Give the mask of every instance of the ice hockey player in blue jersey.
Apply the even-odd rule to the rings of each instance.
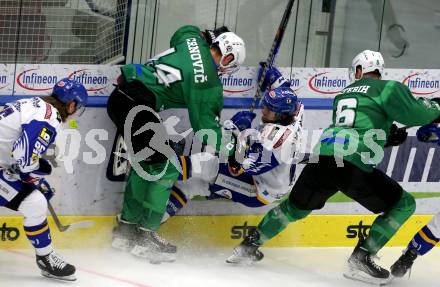
[[[58,254],[54,250],[52,245],[50,231],[47,220],[47,202],[53,196],[53,192],[48,183],[43,177],[51,173],[52,168],[49,162],[41,157],[55,140],[62,123],[66,121],[69,116],[74,114],[81,110],[87,102],[88,96],[87,91],[83,85],[73,80],[63,79],[54,86],[52,96],[38,97],[20,100],[6,104],[0,114],[0,206],[19,212],[25,217],[23,222],[25,234],[35,249],[37,266],[41,269],[42,275],[47,277],[71,281],[75,280],[75,267],[67,262]]]
[[[293,183],[296,165],[293,163],[299,152],[302,132],[303,106],[290,86],[290,81],[286,80],[276,68],[270,68],[266,76],[270,89],[264,95],[262,102],[262,112],[261,123],[258,130],[253,130],[255,140],[246,150],[244,157],[241,163],[233,157],[226,163],[219,163],[218,157],[208,153],[201,153],[179,158],[184,171],[179,181],[174,184],[167,206],[163,221],[174,215],[195,196],[203,196],[208,199],[225,198],[242,204],[248,207],[260,207],[281,199],[290,189]],[[240,111],[224,124],[224,128],[236,131],[239,145],[245,146],[249,135],[252,134],[251,124],[256,115],[248,111]]]

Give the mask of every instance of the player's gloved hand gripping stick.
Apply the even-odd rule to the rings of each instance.
[[[49,213],[50,213],[55,223],[55,224],[60,232],[71,231],[75,229],[82,228],[89,228],[93,226],[94,222],[90,220],[86,220],[80,221],[65,225],[62,224],[59,218],[49,200],[47,201],[48,207]],[[55,193],[54,189],[47,185],[44,186],[40,184],[41,185],[36,185],[36,189],[40,190],[46,197],[45,193],[49,193],[53,195]]]
[[[52,171],[52,167],[48,161],[44,159],[39,159],[39,169],[31,173],[24,173],[20,172],[18,166],[13,165],[8,169],[8,173],[15,178],[19,180],[28,184],[33,184],[37,190],[38,190],[46,197],[48,205],[48,209],[56,225],[60,232],[64,232],[68,230],[72,230],[78,228],[89,228],[93,226],[94,222],[90,220],[79,221],[68,225],[63,225],[50,202],[50,200],[53,196],[55,194],[55,190],[51,187],[47,180],[42,177],[43,176],[50,175]]]
[[[285,10],[279,26],[277,32],[275,36],[274,41],[267,59],[263,67],[263,68],[260,80],[258,84],[257,90],[253,100],[252,105],[250,109],[251,113],[255,109],[257,102],[260,98],[260,94],[262,91],[263,83],[265,79],[268,68],[272,67],[276,56],[279,50],[284,34],[286,28],[289,20],[294,2],[294,0],[289,0],[289,1]]]

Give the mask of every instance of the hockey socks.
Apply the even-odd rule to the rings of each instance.
[[[368,250],[370,254],[374,255],[392,238],[397,231],[415,211],[416,205],[415,201],[412,195],[404,191],[399,201],[387,212],[377,217],[372,226],[370,230],[368,238],[365,241],[361,247]]]
[[[293,205],[289,200],[290,199],[285,199],[277,206],[271,210],[265,215],[263,219],[259,224],[257,228],[260,234],[258,242],[261,246],[265,242],[274,237],[287,227],[288,224],[306,217],[311,213],[311,210],[302,210]]]
[[[428,226],[424,226],[413,238],[409,244],[407,249],[414,249],[417,251],[418,255],[423,255],[430,251],[440,240],[439,238],[435,237],[431,231]]]
[[[171,189],[171,194],[168,201],[166,209],[167,213],[168,213],[169,217],[175,216],[179,210],[185,206],[187,204],[188,200],[186,196],[177,186],[173,185]]]
[[[148,229],[153,230],[159,229],[163,215],[165,212],[167,203],[170,196],[171,188],[179,176],[179,172],[170,161],[157,163],[151,164],[144,162],[139,163],[143,169],[139,175],[136,170],[132,169],[128,178],[124,198],[124,202],[122,212],[122,218],[127,221],[133,223],[137,223],[141,226]],[[144,174],[152,176],[157,176],[161,178],[154,181],[148,181]]]
[[[48,254],[52,252],[53,250],[51,242],[50,230],[46,219],[44,222],[38,225],[34,226],[24,226],[24,230],[27,237],[34,247],[37,255],[43,256]]]

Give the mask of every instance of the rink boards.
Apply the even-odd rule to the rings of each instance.
[[[360,233],[367,234],[375,216],[371,215],[311,215],[306,219],[292,224],[276,238],[267,243],[267,247],[333,247],[354,246]],[[217,247],[234,246],[240,242],[253,226],[257,225],[262,216],[253,215],[251,216],[176,216],[161,226],[161,234],[175,244],[199,247]],[[49,221],[55,246],[59,248],[86,248],[109,247],[111,240],[111,232],[116,223],[114,216],[65,216],[60,218],[64,225],[84,220],[93,220],[93,226],[89,228],[75,229],[61,233],[57,229],[50,217]],[[12,216],[0,217],[0,248],[14,249],[30,247],[23,230],[21,217]],[[388,246],[405,246],[415,233],[431,219],[432,215],[414,215],[388,244]]]
[[[74,126],[67,127],[64,137],[58,135],[57,154],[55,148],[50,148],[45,157],[54,165],[54,172],[47,179],[58,192],[51,202],[59,215],[88,215],[61,218],[64,224],[90,218],[95,223],[93,228],[59,233],[51,222],[55,245],[69,248],[108,247],[111,239],[111,230],[115,223],[114,216],[103,216],[117,213],[121,211],[123,183],[109,181],[106,177],[107,163],[115,135],[115,128],[109,119],[105,109],[106,96],[113,90],[112,84],[118,75],[118,68],[105,66],[43,65],[0,65],[0,95],[8,96],[37,96],[50,93],[55,77],[78,75],[92,95],[90,102],[94,102]],[[439,183],[440,179],[440,146],[421,143],[415,139],[415,128],[409,130],[408,140],[402,146],[386,149],[380,168],[418,198],[416,214],[388,245],[405,245],[415,232],[427,222],[431,216],[420,215],[436,213],[440,205]],[[218,202],[210,204],[196,202],[181,211],[187,215],[174,218],[160,229],[166,237],[179,244],[214,246],[231,246],[238,243],[267,210],[260,209],[246,209],[242,206]],[[284,233],[269,242],[267,246],[351,246],[356,243],[359,232],[367,232],[374,216],[362,215],[366,211],[356,203],[344,199],[327,203],[325,209],[316,212],[305,220],[291,225]],[[321,132],[331,121],[331,103],[333,98],[347,83],[347,69],[322,68],[282,68],[282,72],[293,80],[296,92],[306,105],[304,128],[308,133],[305,151],[309,151],[313,145],[312,140],[315,131]],[[236,111],[247,107],[255,92],[255,68],[245,68],[238,74],[222,79],[225,90],[225,108],[222,113],[222,121],[230,118]],[[397,80],[407,85],[415,95],[434,97],[440,95],[440,70],[387,69],[384,74],[389,78]],[[6,209],[0,207],[0,248],[21,248],[29,246],[22,228],[21,219]],[[167,116],[160,114],[164,119],[176,115],[186,119],[186,111],[170,111]],[[182,120],[175,128],[180,134],[189,128],[188,121]],[[300,165],[297,169],[298,175],[302,168]]]

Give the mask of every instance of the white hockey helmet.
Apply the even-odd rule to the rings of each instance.
[[[355,75],[356,71],[356,67],[361,66],[362,72],[361,78],[365,73],[377,71],[382,75],[384,67],[384,60],[381,53],[379,52],[369,50],[365,50],[360,53],[354,57],[350,71],[350,77],[352,81],[356,81]]]
[[[220,60],[219,65],[224,73],[231,74],[239,70],[240,67],[243,63],[246,57],[245,44],[242,38],[241,38],[232,32],[226,32],[221,34],[214,40],[213,44],[217,44],[222,54],[222,56]],[[234,59],[229,63],[225,67],[222,63],[225,57],[229,55],[233,55]]]

